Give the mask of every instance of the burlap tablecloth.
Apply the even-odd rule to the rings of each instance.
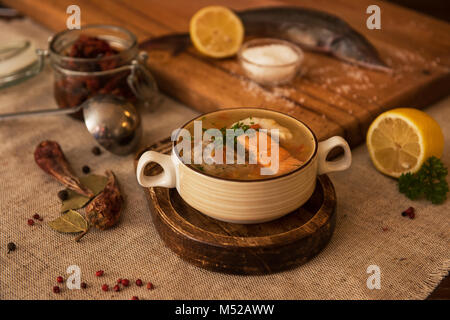
[[[329,245],[312,261],[291,271],[265,276],[233,276],[207,271],[184,262],[164,245],[153,226],[145,197],[135,178],[132,156],[120,157],[105,153],[98,157],[93,156],[90,151],[94,143],[83,124],[68,117],[48,117],[8,121],[0,124],[0,229],[1,235],[0,258],[0,299],[130,299],[134,294],[142,299],[418,299],[426,298],[448,272],[450,265],[449,200],[442,205],[435,206],[423,201],[412,202],[398,192],[395,181],[380,174],[372,166],[365,145],[353,150],[354,160],[350,170],[330,175],[336,189],[338,200],[338,215],[335,233]],[[56,194],[62,187],[35,165],[33,157],[34,147],[43,139],[51,139],[59,142],[77,173],[81,175],[81,167],[87,163],[96,174],[110,168],[116,173],[127,202],[120,224],[109,231],[92,230],[77,244],[73,235],[60,234],[51,230],[45,223],[59,216],[59,203]],[[19,85],[0,91],[0,112],[56,107],[52,94],[52,73],[47,69],[43,74]],[[156,111],[143,115],[144,131],[143,143],[150,144],[169,135],[173,130],[197,113],[166,97]],[[21,37],[32,38],[38,46],[45,47],[50,32],[27,20],[8,23],[0,22],[0,41],[6,37]],[[442,126],[446,140],[444,163],[450,165],[450,98],[426,109]],[[70,290],[64,287],[59,295],[51,292],[59,274],[67,278],[66,270],[69,265],[78,265],[82,272],[82,280],[88,283],[88,290]],[[154,282],[155,290],[151,291],[133,285],[118,293],[102,292],[100,287],[104,283],[111,285],[120,277]],[[366,283],[369,276],[366,272],[368,265],[378,265],[381,271],[381,289],[368,290]],[[417,216],[413,221],[399,214],[410,205],[416,208]],[[27,220],[36,212],[44,217],[44,222],[31,227],[27,225]],[[17,243],[17,250],[7,255],[6,244],[11,241]],[[94,272],[101,269],[105,271],[103,278],[97,278]]]

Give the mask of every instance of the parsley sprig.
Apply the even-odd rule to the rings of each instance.
[[[411,173],[402,174],[398,181],[399,191],[405,194],[409,199],[415,200],[423,196],[434,204],[440,204],[444,202],[446,198],[446,195],[449,190],[448,184],[446,178],[448,171],[441,161],[441,160],[433,156],[427,159],[419,171],[413,174]]]

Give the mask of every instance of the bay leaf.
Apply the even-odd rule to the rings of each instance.
[[[87,197],[79,194],[71,190],[67,190],[68,192],[68,199],[63,201],[60,212],[65,212],[69,210],[79,209],[84,207],[92,198]],[[82,185],[90,189],[94,194],[94,196],[98,195],[105,187],[107,183],[107,177],[98,175],[90,174],[79,179]]]
[[[71,233],[86,232],[89,227],[88,223],[84,217],[78,212],[73,210],[69,210],[69,211],[63,214],[59,217],[52,221],[48,222],[49,226],[56,231],[64,233]]]

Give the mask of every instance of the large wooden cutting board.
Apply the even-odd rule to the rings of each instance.
[[[305,62],[305,73],[290,85],[273,88],[263,88],[246,78],[235,59],[215,60],[202,58],[193,48],[173,58],[168,52],[156,51],[150,52],[150,67],[163,91],[200,111],[210,111],[220,108],[244,106],[256,106],[274,109],[288,113],[308,123],[320,139],[335,135],[344,136],[353,147],[364,140],[367,127],[376,115],[387,109],[399,106],[422,107],[449,93],[450,83],[450,25],[446,23],[385,2],[370,0],[274,0],[219,0],[215,1],[201,0],[190,1],[182,0],[48,0],[44,1],[26,0],[2,0],[7,4],[19,10],[55,31],[60,31],[66,27],[66,7],[72,3],[80,6],[82,23],[106,23],[124,26],[136,33],[140,41],[152,36],[187,31],[189,19],[199,8],[211,4],[225,5],[237,10],[252,7],[271,5],[297,5],[326,11],[339,16],[368,38],[379,51],[384,61],[394,69],[393,75],[372,71],[349,65],[327,56],[307,52]],[[381,7],[381,30],[369,30],[366,26],[366,7],[375,3]]]

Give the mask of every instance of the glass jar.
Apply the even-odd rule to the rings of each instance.
[[[66,30],[58,33],[49,40],[49,49],[44,54],[49,56],[50,64],[54,71],[54,96],[59,108],[72,108],[78,106],[88,99],[96,95],[104,95],[109,94],[121,97],[135,104],[142,104],[147,105],[153,102],[157,93],[156,82],[145,65],[148,56],[143,52],[139,53],[136,35],[121,27],[106,25],[87,25],[80,29]],[[86,50],[90,55],[94,55],[98,52],[97,57],[87,58],[73,57],[75,50]],[[111,50],[104,55],[101,45],[104,41],[108,43]],[[82,112],[72,114],[77,118],[82,119]],[[83,47],[77,45],[86,41]],[[97,42],[91,40],[98,39],[103,40]]]
[[[20,40],[15,40],[3,42],[0,45],[0,89],[6,87],[14,85],[31,77],[39,73],[42,69],[42,64],[36,53],[36,49],[31,41],[18,39]]]

